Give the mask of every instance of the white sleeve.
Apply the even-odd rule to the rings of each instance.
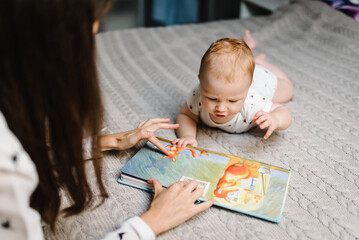
[[[91,151],[92,139],[91,137],[86,137],[88,138],[84,138],[82,142],[83,144],[83,158],[87,160],[87,159],[91,159],[92,155]]]
[[[87,159],[91,159],[92,158],[92,154],[91,150],[92,146],[92,137],[87,137],[85,138],[84,138],[82,142],[83,148],[83,158],[87,160]],[[100,132],[101,134],[105,134],[105,133],[107,129],[107,127],[103,127],[105,128],[102,128]]]
[[[151,240],[155,239],[155,236],[151,228],[139,217],[132,217],[126,221],[122,223],[122,224],[118,230],[112,232],[107,234],[104,239],[105,240]]]
[[[4,118],[0,111],[0,239],[24,239],[33,240],[44,239],[41,223],[41,219],[39,213],[30,207],[29,199],[38,183],[38,178],[35,166],[27,154],[22,147],[21,144],[7,126]]]

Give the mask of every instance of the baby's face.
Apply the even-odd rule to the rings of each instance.
[[[251,81],[250,74],[246,74],[243,76],[234,76],[237,78],[230,82],[229,82],[217,75],[212,73],[211,71],[204,71],[204,73],[199,76],[200,80],[200,84],[201,102],[205,110],[209,112],[211,118],[214,122],[219,124],[228,122],[242,109]]]

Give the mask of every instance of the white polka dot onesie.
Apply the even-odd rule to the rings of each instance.
[[[239,133],[244,132],[256,125],[251,123],[256,113],[261,110],[265,112],[269,112],[272,105],[272,101],[277,85],[277,77],[267,69],[260,65],[256,65],[253,76],[253,81],[250,87],[243,106],[240,112],[236,114],[236,116],[227,123],[219,124],[212,121],[208,112],[203,107],[201,103],[200,91],[199,84],[194,87],[189,94],[186,102],[189,110],[194,114],[200,117],[200,120],[205,124],[211,127],[215,127],[231,133]]]

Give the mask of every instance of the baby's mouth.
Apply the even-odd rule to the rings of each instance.
[[[227,116],[224,114],[215,114],[215,116],[219,118],[223,118]]]

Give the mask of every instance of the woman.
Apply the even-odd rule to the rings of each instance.
[[[95,62],[95,47],[93,33],[97,32],[100,20],[110,6],[109,0],[35,0],[31,1],[15,0],[0,1],[0,62],[0,194],[0,239],[43,239],[40,218],[54,229],[59,213],[68,216],[78,214],[92,206],[95,197],[88,183],[85,168],[83,139],[91,138],[91,160],[97,179],[97,186],[101,194],[102,202],[108,197],[101,178],[101,150],[116,149],[120,150],[132,147],[141,139],[148,139],[166,152],[152,133],[159,129],[175,129],[178,125],[168,124],[169,119],[154,119],[141,123],[138,128],[128,132],[103,136],[99,136],[103,118],[103,110],[99,88]],[[140,217],[135,217],[125,222],[120,229],[105,237],[118,239],[151,238],[178,225],[197,213],[212,206],[212,200],[195,206],[194,202],[202,193],[195,181],[188,183],[178,182],[165,191],[157,180],[150,179],[149,183],[153,184],[155,191],[154,198],[149,210]],[[71,201],[70,207],[60,209],[62,192],[66,193]]]

